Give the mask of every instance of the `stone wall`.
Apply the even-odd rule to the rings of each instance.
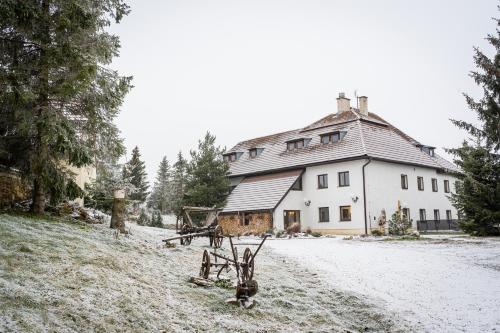
[[[12,206],[15,202],[26,200],[29,196],[29,192],[27,187],[18,175],[12,172],[5,172],[1,171],[0,174],[0,208],[8,208]]]
[[[259,212],[255,213],[246,213],[249,221],[249,225],[244,225],[243,214],[229,214],[219,215],[218,224],[222,227],[224,234],[239,235],[252,234],[259,235],[268,231],[273,228],[272,218],[272,214],[268,212]]]

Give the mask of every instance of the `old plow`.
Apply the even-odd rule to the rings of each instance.
[[[221,248],[224,236],[222,228],[218,224],[218,216],[219,212],[216,208],[202,207],[192,207],[186,206],[182,208],[181,220],[176,222],[176,232],[178,236],[169,238],[162,241],[168,243],[174,240],[180,240],[180,245],[190,245],[193,238],[202,237],[209,237],[209,244],[215,248]],[[192,213],[198,216],[205,215],[201,222],[201,226],[197,226],[193,221]]]
[[[270,236],[265,234],[260,243],[247,243],[233,244],[233,236],[228,236],[232,254],[232,256],[228,256],[223,254],[217,253],[217,249],[210,252],[204,249],[200,271],[200,277],[204,279],[208,279],[212,270],[217,271],[217,280],[220,276],[221,272],[225,270],[227,272],[234,268],[237,280],[236,285],[236,297],[235,301],[241,306],[246,307],[251,307],[253,303],[250,298],[256,294],[258,290],[258,285],[257,281],[253,279],[255,263],[255,258],[265,241]],[[258,246],[254,253],[247,246],[240,261],[239,257],[237,245],[253,245]]]

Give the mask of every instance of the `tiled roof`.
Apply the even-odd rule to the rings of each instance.
[[[362,115],[355,108],[350,111],[329,115],[314,123],[303,128],[240,142],[228,152],[240,152],[244,153],[238,160],[230,163],[230,176],[250,175],[287,169],[304,167],[308,165],[317,164],[349,159],[372,157],[372,158],[440,169],[446,171],[458,171],[457,167],[436,154],[433,158],[416,146],[420,143],[375,114]],[[348,132],[340,142],[325,144],[320,143],[320,135],[337,130],[344,130]],[[287,151],[285,142],[302,138],[311,139],[306,147],[292,151]],[[248,149],[257,147],[264,148],[263,152],[255,158],[249,158]]]
[[[257,210],[267,210],[274,209],[285,195],[290,189],[302,172],[301,170],[291,171],[260,176],[248,177],[243,180],[231,193],[225,206],[222,212],[237,212]]]

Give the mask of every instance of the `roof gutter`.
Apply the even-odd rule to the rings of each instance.
[[[365,172],[365,167],[372,162],[372,157],[368,157],[368,161],[362,166],[363,189],[363,193],[364,213],[364,217],[365,231],[365,235],[368,235],[368,229],[367,212],[366,195],[366,191]]]

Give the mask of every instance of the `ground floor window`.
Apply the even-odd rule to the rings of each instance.
[[[320,207],[319,210],[319,222],[329,222],[329,207]]]
[[[434,219],[435,221],[439,221],[440,219],[440,213],[438,209],[435,209],[434,212]]]
[[[295,222],[300,223],[300,210],[285,210],[283,216],[284,214],[284,228],[285,230],[289,227]]]
[[[340,206],[340,221],[351,221],[351,206]]]
[[[420,221],[426,221],[426,210],[424,209],[420,209],[419,212]]]
[[[446,217],[448,221],[451,221],[452,219],[452,214],[451,210],[446,210]]]

